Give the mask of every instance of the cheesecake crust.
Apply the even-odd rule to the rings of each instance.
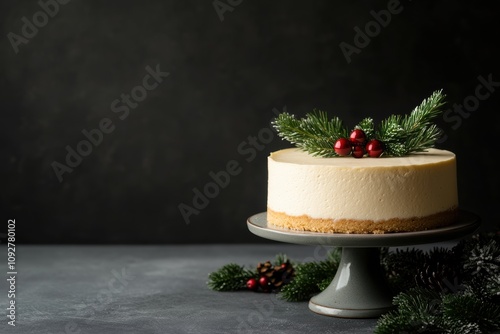
[[[368,220],[336,219],[331,219],[313,218],[307,215],[295,216],[291,216],[281,212],[277,212],[267,207],[267,220],[269,224],[277,227],[300,231],[306,231],[326,233],[370,234],[378,234],[402,232],[411,232],[427,230],[443,227],[451,225],[457,221],[459,212],[458,208],[453,208],[449,210],[435,214],[423,217],[416,217],[400,219],[396,218],[378,221]]]

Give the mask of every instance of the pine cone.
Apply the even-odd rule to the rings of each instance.
[[[258,263],[257,268],[257,272],[259,275],[259,277],[264,276],[268,277],[269,278],[273,275],[274,271],[274,267],[270,261],[266,261],[265,263]]]
[[[431,289],[435,291],[442,292],[448,291],[453,292],[463,289],[461,284],[462,280],[460,267],[454,254],[451,250],[444,248],[433,248],[428,254],[422,266],[418,267],[417,270],[416,281],[417,285]]]
[[[292,280],[294,273],[294,269],[292,265],[288,260],[280,265],[274,267],[274,273],[272,278],[271,279],[271,284],[277,289],[281,287],[282,285],[287,284]]]
[[[274,266],[269,260],[264,263],[259,263],[257,266],[257,272],[260,277],[267,277],[268,281],[269,289],[267,290],[274,290],[279,289],[282,285],[290,282],[293,277],[294,273],[294,268],[288,260],[280,265]],[[266,290],[265,288],[262,290]]]

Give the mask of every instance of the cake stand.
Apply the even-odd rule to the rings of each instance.
[[[454,224],[446,227],[423,231],[413,232],[378,234],[342,234],[298,231],[275,227],[268,224],[266,212],[259,213],[248,218],[247,223],[248,229],[254,234],[264,238],[282,242],[306,245],[317,245],[342,247],[342,254],[337,273],[328,287],[320,293],[312,297],[309,302],[309,309],[318,314],[343,318],[376,318],[393,308],[392,300],[393,295],[384,275],[380,262],[380,247],[392,247],[425,244],[459,239],[475,232],[480,227],[480,218],[474,214],[464,211],[460,211],[459,220]]]

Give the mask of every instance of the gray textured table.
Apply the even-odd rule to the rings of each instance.
[[[267,245],[195,245],[173,246],[17,246],[16,309],[16,327],[7,324],[8,319],[3,315],[0,327],[0,333],[103,333],[295,333],[372,333],[376,323],[374,319],[355,320],[334,318],[318,315],[310,311],[306,302],[294,303],[277,299],[275,294],[248,292],[216,292],[208,289],[206,285],[208,274],[225,264],[232,262],[253,267],[260,261],[272,260],[277,253],[285,253],[292,259],[300,262],[323,259],[327,249],[323,247],[304,246],[284,244]],[[4,278],[0,283],[0,307],[5,310],[8,305],[7,293],[9,288]],[[4,274],[8,271],[5,258],[0,265]]]

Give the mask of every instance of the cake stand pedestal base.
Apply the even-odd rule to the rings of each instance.
[[[392,301],[393,295],[380,264],[380,247],[416,245],[456,239],[464,237],[475,232],[481,226],[479,217],[471,213],[461,211],[458,221],[454,224],[446,227],[425,231],[381,234],[347,234],[325,233],[289,230],[268,225],[266,211],[247,218],[247,225],[250,231],[256,235],[269,239],[277,241],[297,244],[331,246],[342,247],[342,257],[336,274],[329,286],[320,293],[310,299],[308,308],[313,312],[324,315],[345,318],[376,318],[393,308]]]
[[[327,288],[317,295],[311,298],[309,305],[309,309],[316,313],[332,316],[351,318],[368,318],[377,317],[388,311],[392,308],[392,293],[386,281],[383,270],[380,265],[380,252],[379,248],[363,248],[343,247],[341,259],[338,270],[333,280]]]

